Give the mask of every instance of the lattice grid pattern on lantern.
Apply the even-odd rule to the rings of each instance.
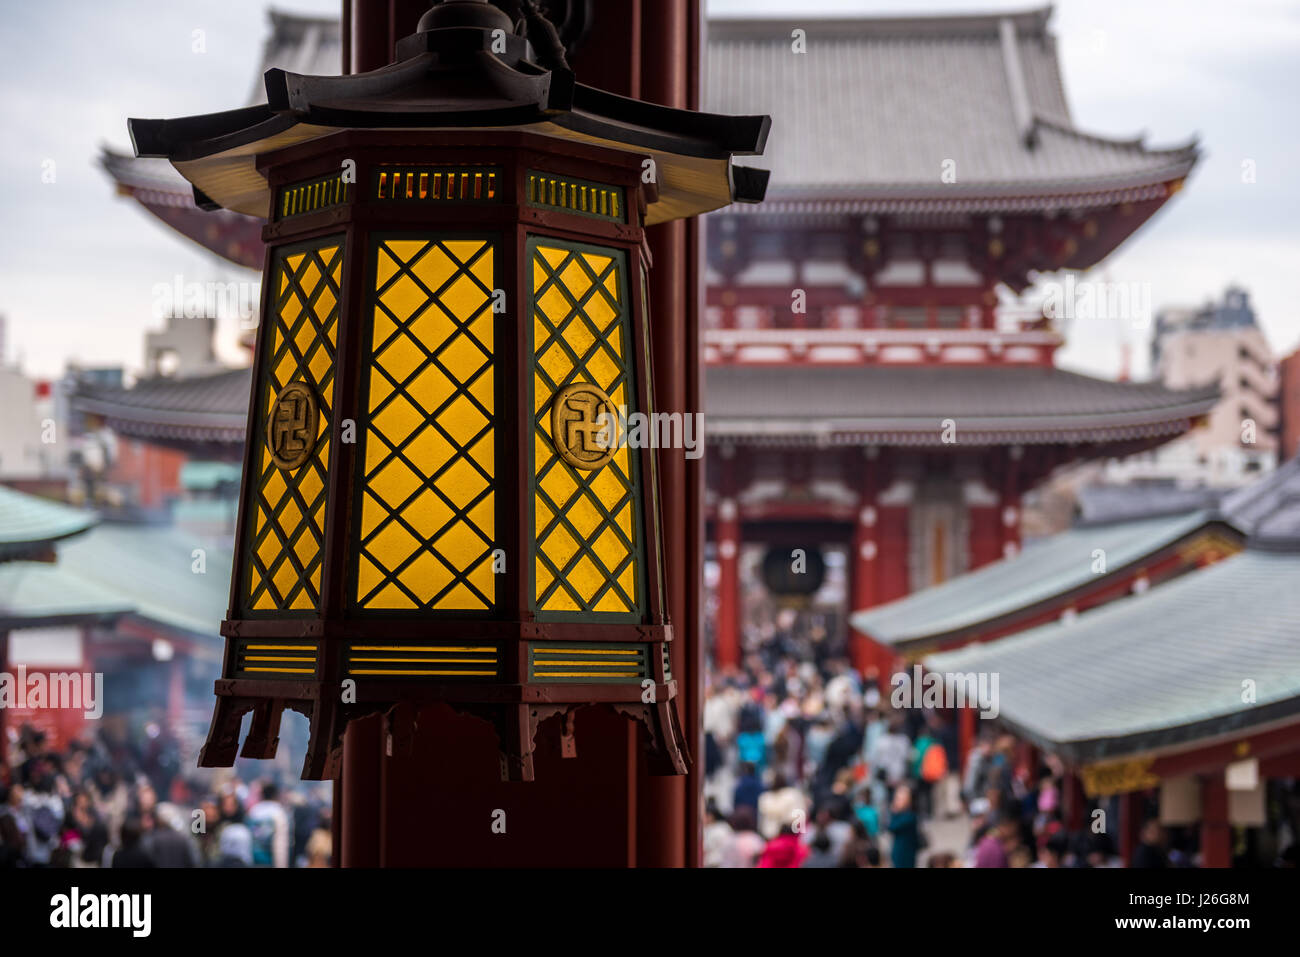
[[[637,410],[630,314],[625,288],[625,254],[619,250],[537,239],[529,241],[532,355],[533,447],[532,502],[534,529],[533,600],[538,614],[558,613],[627,619],[639,617],[642,607],[640,509],[636,459],[625,445],[618,448],[608,463],[592,471],[578,470],[558,457],[551,435],[551,403],[558,389],[576,383],[593,383],[608,395],[613,405],[629,414]]]
[[[311,611],[319,607],[340,293],[343,258],[342,243],[335,237],[277,251],[271,282],[273,291],[261,344],[265,352],[252,458],[257,474],[245,576],[247,605],[251,611]],[[276,395],[291,382],[306,382],[313,390],[319,405],[315,446],[305,462],[292,470],[276,466],[267,438],[267,423],[276,412]]]
[[[497,603],[497,589],[492,556],[496,541],[495,452],[496,389],[494,359],[494,244],[482,239],[388,237],[374,243],[374,278],[363,401],[367,417],[361,457],[354,602],[360,609],[490,611]]]

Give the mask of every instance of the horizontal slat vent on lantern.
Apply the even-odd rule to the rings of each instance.
[[[441,642],[382,645],[359,643],[349,645],[346,652],[345,675],[368,678],[392,678],[411,677],[441,680],[495,678],[499,676],[500,662],[498,649],[494,644]]]
[[[576,645],[570,642],[535,642],[531,644],[529,662],[530,680],[541,682],[636,682],[648,676],[648,646],[643,644],[607,643]]]
[[[240,642],[237,648],[237,675],[253,678],[279,677],[309,679],[315,675],[317,653],[315,644],[309,641],[300,640],[249,639]]]

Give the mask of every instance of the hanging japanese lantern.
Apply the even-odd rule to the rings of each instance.
[[[565,68],[543,68],[509,16],[480,0],[435,3],[386,69],[335,78],[266,73],[267,105],[175,120],[130,120],[136,155],[166,157],[193,185],[197,202],[267,218],[262,296],[223,670],[201,766],[230,766],[236,755],[241,717],[254,713],[243,755],[271,757],[285,707],[307,714],[312,728],[303,778],[334,776],[347,722],[367,714],[441,701],[495,723],[505,777],[530,780],[537,723],[600,702],[644,722],[657,772],[683,774],[687,761],[674,708],[654,451],[612,442],[604,422],[651,408],[645,227],[764,196],[766,172],[732,166],[732,155],[762,152],[769,118],[716,116],[658,106],[582,86]]]
[[[762,580],[769,594],[781,604],[800,605],[808,603],[824,582],[826,569],[825,560],[819,548],[772,547],[764,555],[761,567]]]

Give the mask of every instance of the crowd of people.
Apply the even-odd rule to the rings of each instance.
[[[910,868],[917,867],[1121,867],[1115,832],[1120,815],[1116,800],[1071,816],[1084,825],[1067,828],[1062,770],[1050,756],[1034,756],[1009,735],[981,731],[963,761],[952,713],[893,705],[888,677],[861,676],[842,659],[784,655],[774,648],[746,659],[746,667],[708,678],[703,708],[706,817],[702,856],[706,867]],[[0,772],[0,867],[325,867],[331,865],[330,793],[320,785],[293,784],[282,791],[274,777],[248,782],[229,772],[199,772],[180,759],[179,748],[156,728],[134,744],[101,731],[56,749],[39,730],[26,726],[12,734]],[[1162,829],[1153,807],[1133,843],[1130,867],[1189,867],[1197,865],[1196,829]],[[1300,866],[1296,842],[1276,848],[1276,866]],[[1293,811],[1300,815],[1300,789],[1292,789]]]
[[[249,784],[229,773],[220,778],[181,771],[173,749],[155,732],[144,746],[114,739],[103,732],[60,748],[50,747],[45,733],[24,725],[9,743],[7,761],[0,768],[0,868],[45,867],[328,867],[331,860],[330,795],[319,787],[282,790],[272,777]]]
[[[1113,827],[1067,829],[1062,791],[1063,771],[1050,757],[1031,763],[1014,738],[989,731],[980,732],[963,764],[957,726],[950,711],[893,707],[890,677],[860,676],[846,660],[787,654],[774,642],[748,657],[744,668],[710,677],[704,704],[706,794],[705,865],[715,867],[1122,867]],[[1194,849],[1152,821],[1144,827],[1134,855],[1133,866],[1192,866]]]

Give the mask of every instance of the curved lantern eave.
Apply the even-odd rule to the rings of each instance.
[[[647,210],[646,225],[704,213],[734,202],[760,202],[764,197],[769,172],[756,168],[732,168],[733,156],[762,154],[770,128],[770,117],[709,114],[652,104],[578,84],[568,70],[548,71],[530,61],[527,41],[509,36],[505,54],[491,53],[492,38],[483,31],[460,27],[417,34],[398,45],[408,58],[373,72],[332,77],[299,75],[273,68],[264,76],[268,105],[172,120],[129,120],[136,156],[165,157],[213,204],[254,216],[265,216],[270,202],[255,166],[256,155],[318,138],[341,129],[417,129],[428,130],[527,129],[545,135],[642,152],[655,163],[662,207]],[[458,91],[490,90],[491,96],[456,97]]]

